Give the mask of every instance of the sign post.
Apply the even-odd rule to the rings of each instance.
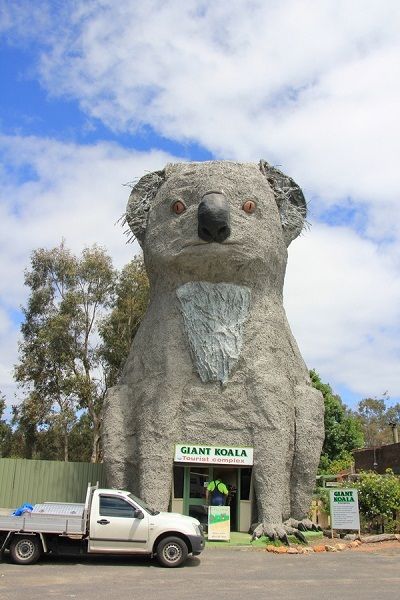
[[[344,529],[357,530],[360,536],[360,524],[358,500],[358,493],[357,489],[330,489],[331,534],[333,539],[333,529]]]

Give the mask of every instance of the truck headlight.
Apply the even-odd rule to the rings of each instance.
[[[193,524],[194,526],[195,531],[197,536],[203,537],[204,533],[203,534],[203,529],[201,524]]]

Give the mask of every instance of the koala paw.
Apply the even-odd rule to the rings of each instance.
[[[298,520],[290,518],[285,522],[280,524],[264,522],[257,525],[252,536],[252,540],[256,539],[262,536],[265,536],[274,541],[278,539],[288,546],[289,544],[288,535],[293,535],[303,543],[308,545],[308,541],[303,532],[308,531],[322,531],[321,527],[315,524],[309,519]]]
[[[322,531],[322,529],[319,525],[314,523],[309,519],[298,520],[291,518],[285,522],[285,525],[287,525],[296,529],[300,531]]]
[[[289,546],[288,533],[286,526],[281,523],[271,523],[263,522],[258,525],[254,530],[252,537],[252,540],[256,539],[262,536],[267,536],[270,540],[274,541],[278,539],[284,543]]]

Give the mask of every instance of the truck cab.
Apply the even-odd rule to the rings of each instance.
[[[160,552],[168,562],[179,562],[182,555],[189,553],[193,555],[200,554],[204,547],[204,539],[200,524],[196,519],[178,514],[158,511],[148,506],[140,499],[128,492],[114,490],[100,489],[94,491],[90,511],[90,518],[88,548],[88,553],[149,554],[156,554],[160,560]],[[182,541],[165,545],[165,538],[174,537]],[[187,552],[181,543],[186,546]]]

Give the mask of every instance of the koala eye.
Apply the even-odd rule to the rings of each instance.
[[[179,215],[183,213],[186,209],[186,207],[184,203],[182,201],[178,200],[179,201],[175,201],[172,205],[172,210],[175,214]]]
[[[256,204],[254,201],[250,200],[246,200],[242,206],[242,208],[246,213],[250,214],[254,212],[256,208]]]

